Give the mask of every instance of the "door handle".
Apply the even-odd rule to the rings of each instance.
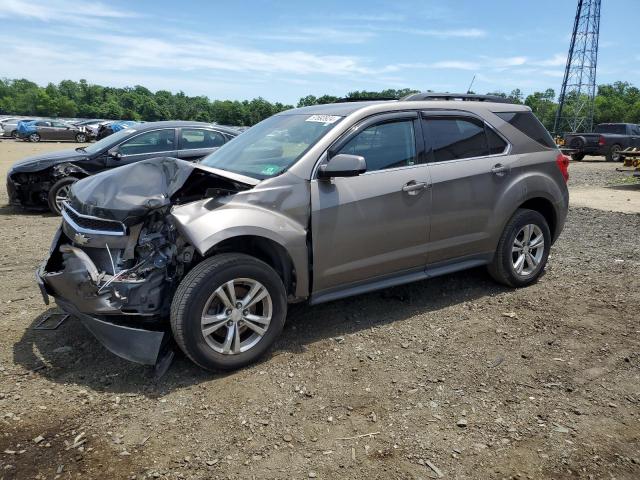
[[[426,189],[428,184],[425,182],[417,182],[413,180],[404,185],[402,188],[402,191],[407,193],[410,195],[416,195],[418,194],[420,190]]]
[[[503,176],[507,173],[509,172],[510,168],[500,163],[494,165],[491,170],[492,173],[498,176]]]

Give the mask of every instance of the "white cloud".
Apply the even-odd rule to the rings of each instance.
[[[562,54],[556,53],[554,56],[548,59],[534,61],[530,62],[532,65],[543,66],[565,66],[567,57],[566,54]]]
[[[0,0],[0,18],[23,18],[32,19],[49,22],[75,23],[84,18],[96,18],[109,19],[128,18],[138,16],[132,12],[116,9],[98,1],[80,2],[69,0]]]
[[[462,61],[448,60],[446,61],[441,61],[433,63],[429,65],[431,68],[440,69],[445,69],[468,70],[477,70],[480,66],[477,62]]]

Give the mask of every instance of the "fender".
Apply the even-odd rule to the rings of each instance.
[[[232,237],[245,236],[256,236],[271,240],[283,247],[290,257],[296,272],[296,297],[307,297],[309,293],[309,273],[307,243],[307,227],[280,212],[266,209],[256,205],[232,202],[215,208],[215,200],[206,199],[181,206],[176,206],[171,211],[171,215],[178,230],[197,251],[203,256],[219,243]]]

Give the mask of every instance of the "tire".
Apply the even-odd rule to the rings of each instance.
[[[580,150],[584,147],[586,143],[586,139],[581,136],[577,136],[579,137],[574,137],[569,143],[569,148]]]
[[[10,132],[10,137],[14,139],[17,139],[17,130],[14,130]]]
[[[87,136],[86,134],[81,132],[76,134],[75,139],[77,143],[86,143],[87,141]]]
[[[536,282],[544,269],[548,258],[551,242],[550,230],[546,220],[539,212],[527,209],[518,209],[507,223],[500,238],[494,257],[488,268],[490,275],[498,282],[514,288],[524,287]],[[535,243],[540,235],[544,243],[540,248],[529,248],[526,243],[526,232],[524,228],[533,225],[529,242]],[[512,250],[516,247],[516,240],[520,241],[529,253],[529,257],[537,262],[530,261],[525,253]],[[524,258],[522,272],[518,273],[515,264],[522,254]]]
[[[607,162],[616,162],[624,160],[624,157],[618,152],[622,151],[622,147],[618,144],[615,144],[610,147],[605,156]]]
[[[287,307],[286,290],[279,275],[267,264],[251,256],[243,254],[221,254],[209,258],[196,265],[181,281],[172,300],[170,318],[172,331],[177,344],[192,361],[204,369],[212,371],[237,369],[256,361],[271,346],[282,331],[286,319]],[[225,298],[233,302],[227,282],[233,281],[236,300],[240,302],[247,297],[251,287],[249,282],[255,282],[266,290],[268,295],[253,306],[252,318],[272,318],[261,336],[249,327],[245,307],[230,309],[216,293],[223,289]],[[207,313],[216,320],[208,323],[212,333],[205,335],[202,324],[202,316]],[[228,337],[230,332],[239,332],[239,337]],[[225,340],[232,339],[225,352]],[[254,327],[262,323],[253,323]]]
[[[577,153],[571,155],[572,160],[577,161],[581,161],[584,159],[585,155],[584,153]]]
[[[57,215],[61,215],[61,207],[63,199],[68,196],[68,188],[79,179],[72,177],[64,177],[53,184],[48,193],[48,205],[51,212]]]
[[[28,136],[28,141],[36,143],[40,141],[41,139],[40,135],[37,133],[33,133]]]

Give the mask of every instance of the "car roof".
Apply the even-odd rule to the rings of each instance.
[[[222,131],[226,133],[237,135],[237,131],[231,128],[210,123],[193,121],[159,121],[157,122],[146,122],[130,126],[129,129],[133,129],[137,131],[144,131],[152,129],[163,128],[192,127],[204,127],[211,128]]]
[[[347,116],[360,110],[369,110],[372,114],[386,111],[431,109],[446,110],[460,110],[473,112],[480,111],[503,112],[531,111],[529,107],[525,105],[499,102],[479,101],[433,100],[400,101],[396,100],[380,101],[346,102],[308,106],[289,110],[277,114],[279,115],[300,114],[312,115],[317,114],[328,115]]]

